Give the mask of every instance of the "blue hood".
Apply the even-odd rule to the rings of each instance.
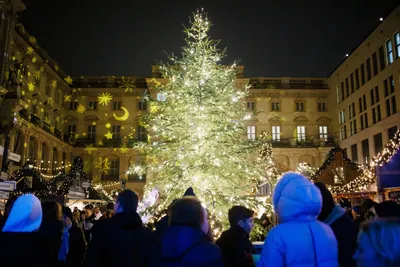
[[[15,202],[13,206],[5,224],[2,231],[5,232],[34,232],[38,230],[41,224],[42,220],[42,209],[41,204],[38,198],[33,195],[29,194],[20,196]]]
[[[320,191],[309,180],[299,173],[289,172],[284,174],[275,187],[273,198],[273,205],[277,214],[278,214],[280,222],[305,220],[316,220],[322,208],[322,197]]]

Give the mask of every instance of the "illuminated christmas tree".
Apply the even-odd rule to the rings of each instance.
[[[264,140],[246,140],[246,121],[249,117],[244,100],[248,93],[248,86],[240,87],[236,84],[237,72],[236,65],[227,66],[221,65],[221,60],[226,53],[217,49],[218,41],[209,39],[208,34],[211,24],[204,13],[196,12],[189,28],[185,28],[186,38],[181,57],[170,56],[171,63],[160,65],[160,72],[168,82],[163,85],[154,80],[153,89],[163,96],[158,101],[150,99],[150,114],[140,120],[148,128],[149,142],[138,148],[146,154],[146,169],[150,182],[146,185],[145,194],[149,194],[156,187],[159,191],[159,201],[152,213],[158,213],[165,209],[173,200],[182,196],[188,187],[193,187],[195,194],[207,208],[212,219],[211,225],[216,236],[222,229],[215,224],[227,225],[228,210],[234,205],[242,205],[255,209],[259,208],[260,198],[256,198],[250,191],[264,179],[263,170],[257,160],[260,147]]]

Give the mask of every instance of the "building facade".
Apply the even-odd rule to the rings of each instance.
[[[368,164],[371,158],[383,150],[384,146],[400,126],[399,100],[400,94],[400,5],[384,18],[368,37],[364,40],[360,44],[330,75],[327,80],[330,88],[330,99],[335,99],[335,103],[329,111],[329,116],[332,120],[332,132],[334,136],[340,139],[340,146],[345,149],[352,160],[364,164]]]

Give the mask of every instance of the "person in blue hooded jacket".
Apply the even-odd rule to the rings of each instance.
[[[209,227],[207,217],[207,213],[197,198],[193,197],[185,196],[174,203],[170,208],[170,217],[169,226],[165,231],[159,244],[157,244],[151,264],[152,267],[179,267],[183,266],[188,267],[224,267],[222,256],[219,247],[212,243],[208,235]]]
[[[322,207],[322,197],[320,192],[309,180],[299,173],[289,172],[284,174],[277,184],[274,190],[273,201],[273,205],[278,218],[279,224],[269,232],[266,238],[260,258],[257,266],[264,267],[281,267],[285,266],[298,267],[338,267],[338,246],[334,234],[329,226],[317,220]]]

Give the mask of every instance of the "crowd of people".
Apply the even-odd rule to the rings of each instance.
[[[253,227],[254,212],[243,206],[233,206],[228,213],[230,228],[223,232],[217,240],[213,239],[207,212],[190,187],[181,198],[174,200],[168,208],[167,216],[158,221],[155,232],[144,225],[137,211],[139,198],[135,192],[126,190],[119,194],[114,205],[109,205],[102,214],[99,208],[87,205],[83,211],[63,206],[54,201],[41,202],[38,198],[30,194],[10,198],[6,205],[5,216],[1,225],[0,242],[0,266],[56,267],[61,266],[88,267],[108,266],[173,267],[183,266],[192,267],[250,267],[254,266],[267,267],[282,267],[286,266],[303,267],[376,267],[400,267],[400,208],[396,203],[389,201],[377,204],[371,201],[365,206],[356,206],[349,210],[335,203],[333,196],[324,184],[311,182],[301,174],[289,172],[283,175],[275,187],[272,202],[275,211],[277,223],[267,234],[261,253],[257,252],[249,239],[249,235]]]

